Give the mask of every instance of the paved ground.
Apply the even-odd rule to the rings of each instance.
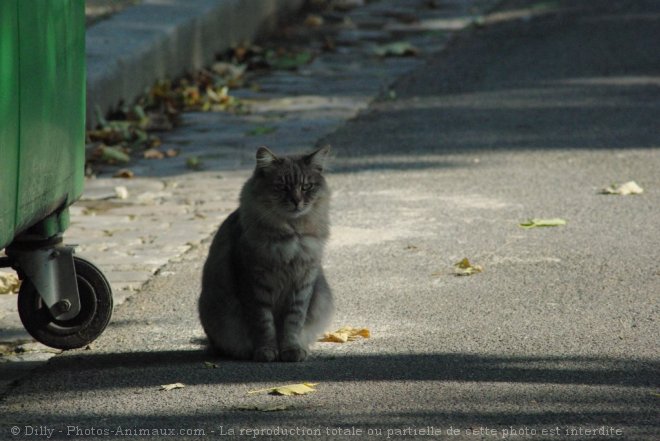
[[[139,3],[141,0],[85,0],[85,10],[86,22],[88,26],[106,18],[126,8]]]
[[[575,9],[576,2],[553,2],[560,12],[535,7],[542,17],[517,19],[520,2],[505,3],[481,30],[465,33],[425,66],[417,58],[373,63],[365,48],[321,58],[296,80],[278,75],[261,82],[273,89],[271,104],[291,92],[304,96],[330,90],[334,99],[295,98],[284,103],[309,103],[276,119],[268,114],[268,102],[247,119],[206,114],[190,115],[187,127],[167,139],[170,144],[196,140],[189,153],[205,156],[208,172],[184,173],[174,161],[169,169],[143,162],[142,175],[159,174],[161,178],[127,181],[131,194],[149,194],[142,204],[137,196],[107,210],[85,207],[108,219],[110,229],[139,220],[129,216],[133,209],[149,211],[163,223],[108,234],[106,256],[116,255],[117,269],[167,257],[159,248],[181,246],[182,257],[163,266],[142,290],[117,308],[112,325],[89,351],[71,351],[56,357],[13,387],[0,403],[0,425],[7,439],[13,425],[24,435],[32,430],[55,430],[52,438],[65,439],[70,428],[87,439],[118,439],[117,429],[202,429],[207,436],[240,435],[240,429],[308,429],[305,438],[345,439],[359,435],[375,439],[429,438],[422,430],[442,430],[442,438],[508,438],[526,431],[525,439],[657,439],[659,242],[660,189],[657,123],[659,108],[658,58],[653,53],[659,39],[657,2],[577,2],[594,10]],[[333,235],[327,254],[328,277],[337,295],[338,313],[334,325],[369,326],[373,338],[344,345],[318,344],[310,361],[298,365],[241,363],[213,359],[206,354],[194,310],[200,270],[211,228],[229,211],[248,170],[231,170],[248,164],[253,146],[241,135],[270,116],[277,131],[258,140],[280,151],[297,150],[322,138],[332,143],[337,156],[330,182],[334,190]],[[319,382],[316,393],[301,398],[246,394],[253,389],[301,381]],[[383,84],[363,78],[387,80],[414,68],[348,125],[340,121],[368,103],[368,93]],[[643,195],[622,197],[597,194],[602,186],[633,179],[646,189]],[[528,217],[563,217],[568,225],[556,228],[522,230],[517,224]],[[452,275],[452,264],[465,256],[484,267],[484,272],[467,278]],[[292,406],[280,412],[239,411],[240,406],[268,404]],[[158,385],[182,381],[187,387],[163,393]],[[150,258],[131,257],[130,248],[147,254],[149,243],[157,244]],[[183,247],[180,238],[192,230],[198,239]],[[327,123],[306,129],[302,116]],[[97,252],[98,239],[83,244],[88,252]],[[127,249],[123,234],[141,241]],[[335,82],[313,70],[336,73]],[[82,211],[74,228],[85,229]],[[99,430],[115,431],[113,437],[95,433]],[[206,368],[204,361],[217,362],[217,369]],[[431,37],[426,29],[415,41]],[[98,188],[113,185],[99,179]]]
[[[86,182],[84,195],[71,209],[72,223],[66,238],[79,245],[76,251],[101,267],[111,283],[116,306],[133,295],[168,262],[177,258],[212,234],[221,220],[235,208],[237,193],[253,163],[255,149],[263,143],[275,146],[282,152],[308,149],[323,136],[333,131],[368,105],[373,98],[381,94],[389,95],[387,88],[400,75],[423,64],[424,57],[381,58],[373,54],[376,46],[404,39],[429,54],[443,47],[453,31],[468,25],[493,1],[459,1],[441,8],[422,8],[423,1],[405,2],[388,0],[340,14],[334,14],[334,19],[320,29],[305,27],[302,23],[289,29],[281,45],[302,45],[320,54],[312,63],[296,72],[282,71],[256,75],[249,81],[258,83],[259,91],[247,89],[232,92],[251,108],[250,114],[242,115],[215,113],[191,113],[184,115],[183,126],[165,138],[165,147],[182,151],[180,157],[158,161],[134,161],[130,166],[137,178],[128,180],[112,178],[117,168],[105,168],[97,177]],[[5,372],[0,377],[0,390],[28,367],[48,359],[58,352],[33,343],[22,327],[17,314],[15,296],[0,296],[0,355],[0,362],[22,362],[5,366]],[[324,54],[318,34],[328,26],[333,30],[337,51]],[[200,158],[203,171],[191,173],[185,164],[190,157]],[[404,24],[396,17],[420,14],[426,20],[421,23]],[[273,132],[260,136],[251,136],[252,130],[267,128]],[[124,187],[129,195],[124,200],[117,197],[116,187]]]

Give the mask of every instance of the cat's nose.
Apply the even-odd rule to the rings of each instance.
[[[295,190],[291,195],[290,197],[292,202],[296,209],[298,209],[302,208],[303,204],[303,200],[302,193],[300,190]]]

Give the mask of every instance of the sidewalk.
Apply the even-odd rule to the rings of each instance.
[[[273,71],[253,77],[260,87],[260,91],[238,90],[236,96],[250,105],[250,113],[243,115],[224,113],[186,113],[180,128],[163,136],[163,149],[172,148],[182,150],[179,157],[160,160],[140,160],[129,165],[136,177],[132,179],[111,178],[116,169],[109,167],[95,179],[87,180],[84,196],[71,209],[71,226],[64,237],[67,242],[78,244],[77,253],[89,259],[101,268],[111,283],[116,306],[133,297],[166,263],[176,260],[211,236],[219,224],[235,207],[240,187],[253,166],[255,149],[260,145],[270,145],[279,153],[306,150],[355,116],[376,97],[396,98],[387,88],[396,78],[423,64],[427,57],[442,49],[454,33],[473,23],[480,13],[497,2],[492,0],[442,2],[437,8],[422,0],[382,0],[335,15],[335,25],[330,25],[337,46],[335,52],[322,52],[316,43],[310,43],[317,54],[313,62],[295,71]],[[15,361],[30,367],[51,357],[54,351],[33,343],[19,349],[26,352],[14,353],[14,345],[31,340],[22,328],[16,310],[15,296],[1,295],[0,300],[0,342],[8,342],[0,362]],[[418,56],[380,56],[375,53],[389,43],[406,41],[419,50]],[[299,23],[289,32],[293,39],[307,39],[319,30]],[[122,23],[121,13],[101,23],[109,34],[120,32],[112,23]],[[190,171],[185,162],[193,156],[202,161],[202,171]],[[5,384],[12,378],[0,376]],[[186,279],[172,282],[186,284]],[[217,127],[224,127],[219,135]]]

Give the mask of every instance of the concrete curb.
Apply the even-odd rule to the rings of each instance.
[[[86,35],[87,83],[87,127],[93,127],[96,123],[95,109],[97,105],[104,113],[121,101],[131,102],[158,79],[178,76],[189,70],[197,69],[212,61],[215,54],[241,42],[255,39],[260,33],[274,29],[279,18],[302,7],[306,0],[262,0],[256,1],[234,0],[144,0],[141,4],[127,9],[89,28]]]

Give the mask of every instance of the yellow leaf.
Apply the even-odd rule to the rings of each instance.
[[[470,275],[483,271],[483,268],[479,265],[474,265],[467,259],[469,258],[465,258],[460,261],[454,264],[455,267],[454,274],[459,276],[463,276]]]
[[[540,227],[553,227],[565,225],[566,223],[565,219],[557,218],[545,219],[533,218],[519,224],[519,226],[526,229]]]
[[[265,393],[276,395],[292,396],[293,395],[303,395],[315,391],[314,387],[319,383],[301,383],[299,384],[294,384],[262,389],[250,391],[249,390],[248,394]]]
[[[5,272],[0,272],[0,294],[9,294],[18,292],[21,282],[15,273]]]
[[[631,195],[629,194],[639,194],[643,193],[643,189],[634,181],[630,181],[618,186],[613,185],[602,190],[601,193],[606,194]]]
[[[370,338],[370,333],[369,329],[365,328],[357,328],[349,326],[345,326],[333,332],[327,333],[320,339],[317,341],[324,342],[344,343],[348,341],[352,341],[356,340],[360,338]]]
[[[175,383],[171,384],[163,385],[160,386],[160,390],[165,391],[170,391],[174,389],[178,389],[186,387],[185,386],[185,385],[181,383]]]

